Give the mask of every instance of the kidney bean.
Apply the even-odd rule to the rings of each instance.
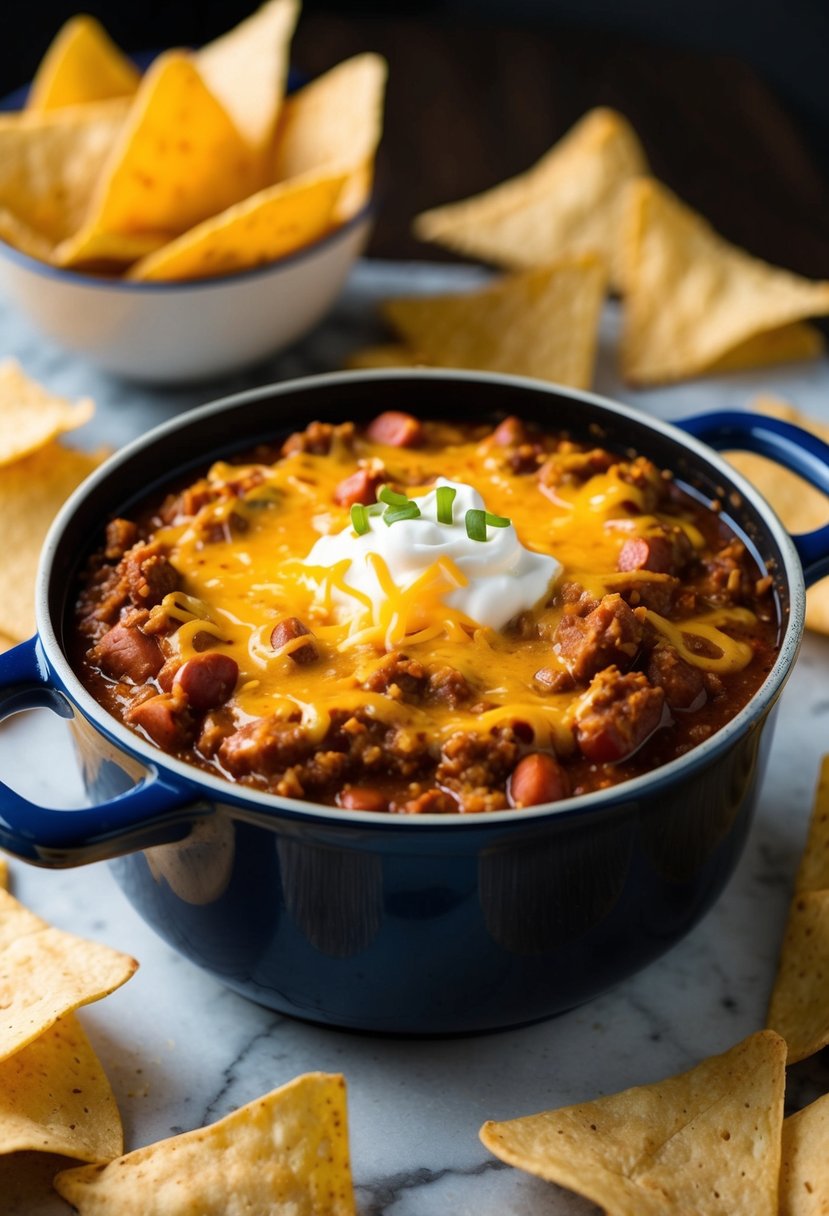
[[[364,469],[359,469],[338,484],[334,491],[334,501],[339,505],[349,507],[354,504],[371,505],[376,501],[377,490],[383,482],[384,478],[382,474]]]
[[[419,445],[423,438],[423,429],[419,420],[407,413],[391,410],[379,414],[369,425],[366,432],[367,437],[374,442],[395,447],[414,447]]]
[[[670,574],[674,572],[674,548],[669,538],[656,536],[647,538],[632,538],[624,542],[617,563],[618,570],[622,572],[645,570],[652,572]]]
[[[186,695],[189,705],[198,712],[205,712],[216,708],[225,703],[231,695],[235,687],[239,673],[238,663],[230,657],[215,651],[211,651],[198,655],[184,663],[176,673],[173,684],[181,688]]]
[[[518,808],[556,801],[566,797],[569,792],[567,777],[562,767],[554,757],[545,753],[531,753],[520,760],[513,771],[508,784],[508,795],[511,805]]]
[[[381,792],[370,787],[351,786],[341,792],[338,796],[338,804],[344,809],[378,812],[385,812],[388,808],[388,800]]]
[[[274,650],[280,650],[289,642],[299,637],[307,635],[308,641],[290,651],[288,657],[298,664],[305,665],[312,663],[318,658],[318,649],[311,632],[303,622],[295,617],[288,617],[277,623],[271,633],[270,642]]]

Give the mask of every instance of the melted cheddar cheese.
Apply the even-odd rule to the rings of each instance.
[[[214,464],[207,477],[215,497],[194,514],[157,529],[156,535],[184,580],[185,592],[171,593],[155,610],[182,623],[169,640],[183,659],[200,649],[198,634],[208,632],[239,665],[240,677],[232,704],[239,723],[269,715],[295,719],[299,713],[313,739],[323,739],[333,710],[362,710],[404,730],[424,731],[436,742],[458,730],[484,732],[501,723],[524,722],[532,728],[537,746],[554,748],[560,756],[572,750],[572,719],[584,690],[550,694],[533,678],[538,670],[562,667],[552,639],[564,609],[561,595],[553,593],[517,625],[498,633],[447,607],[444,597],[466,577],[452,561],[439,560],[410,586],[401,590],[380,566],[376,570],[384,595],[374,601],[344,583],[348,560],[315,571],[311,580],[304,560],[320,536],[338,532],[349,525],[349,509],[335,505],[335,488],[361,464],[382,463],[387,480],[414,498],[426,492],[438,476],[476,488],[489,511],[509,518],[526,548],[553,555],[564,567],[557,588],[576,582],[597,600],[607,593],[670,578],[647,570],[619,573],[617,564],[621,547],[628,538],[653,535],[668,525],[681,528],[697,551],[706,544],[692,511],[654,512],[648,487],[625,479],[618,464],[585,479],[563,479],[552,489],[535,475],[514,472],[492,441],[433,425],[427,445],[417,449],[388,448],[357,436],[351,444],[335,442],[326,456],[300,451],[262,465]],[[751,644],[730,633],[749,633],[756,618],[748,609],[717,607],[677,623],[647,609],[647,620],[694,666],[718,673],[740,671],[752,658]],[[474,704],[460,708],[438,702],[424,706],[363,687],[391,650],[399,650],[434,670],[447,665],[460,671],[477,692]],[[290,658],[301,638],[275,652],[269,640],[274,626],[285,617],[297,617],[311,629],[319,643],[320,659],[306,666]],[[335,592],[353,597],[354,611],[344,619],[335,609]]]

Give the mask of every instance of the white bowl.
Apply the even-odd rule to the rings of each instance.
[[[0,242],[0,283],[6,294],[42,332],[70,351],[83,355],[107,371],[136,380],[171,383],[204,379],[245,367],[286,347],[312,328],[329,309],[340,292],[352,264],[366,246],[373,213],[369,205],[340,228],[299,251],[261,267],[216,278],[169,283],[130,282],[57,269]]]

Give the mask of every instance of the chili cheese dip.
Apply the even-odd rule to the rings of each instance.
[[[346,808],[405,814],[486,812],[553,801],[617,784],[683,754],[732,718],[762,683],[776,655],[777,613],[770,578],[717,512],[693,497],[643,456],[579,444],[508,417],[496,426],[448,425],[389,410],[364,428],[315,422],[277,448],[259,448],[242,462],[216,462],[203,477],[129,519],[114,518],[85,572],[77,603],[78,670],[93,695],[116,717],[169,754],[257,789]]]

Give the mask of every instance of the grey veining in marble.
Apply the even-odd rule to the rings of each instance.
[[[581,1009],[530,1029],[467,1040],[397,1042],[318,1029],[277,1016],[227,991],[159,941],[131,910],[103,864],[80,871],[48,872],[14,865],[14,889],[22,900],[53,923],[134,953],[142,968],[126,987],[82,1015],[112,1080],[124,1117],[129,1148],[205,1123],[308,1069],[343,1071],[349,1083],[354,1172],[362,1216],[584,1216],[597,1209],[566,1192],[502,1166],[479,1144],[477,1130],[486,1118],[507,1118],[608,1093],[681,1071],[762,1026],[793,874],[804,836],[820,755],[829,748],[829,639],[809,635],[781,703],[772,755],[753,830],[737,873],[713,911],[677,948],[643,973]],[[0,346],[51,387],[67,394],[93,394],[99,414],[77,441],[120,443],[188,406],[254,383],[336,368],[351,349],[379,338],[372,308],[384,294],[477,282],[481,274],[458,267],[361,265],[333,316],[300,346],[250,375],[222,384],[165,392],[112,381],[45,343],[0,306]],[[756,391],[776,392],[829,422],[829,366],[826,362],[680,385],[668,391],[633,394],[618,384],[612,354],[619,318],[611,308],[605,317],[597,389],[669,418],[723,405],[743,407]],[[7,722],[0,731],[0,772],[19,789],[52,805],[77,806],[83,797],[62,722],[41,711]],[[789,1101],[794,1108],[829,1089],[829,1065],[820,1057],[790,1070]],[[67,1210],[56,1198],[24,1216],[54,1216]]]

